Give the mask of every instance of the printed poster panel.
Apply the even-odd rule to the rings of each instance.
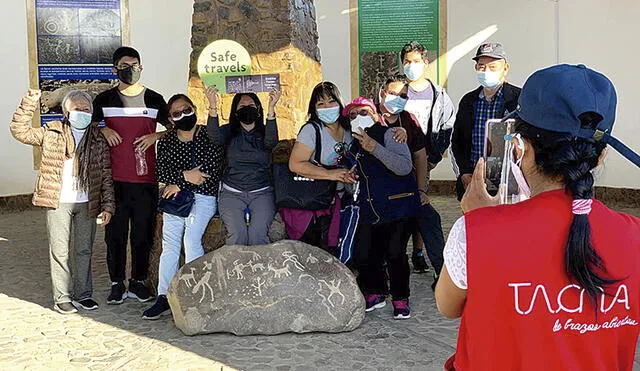
[[[280,90],[280,78],[279,74],[265,74],[263,75],[228,76],[226,76],[226,93],[229,94],[243,93],[248,92],[253,93],[270,92],[276,90]]]
[[[112,71],[112,54],[118,47],[128,44],[128,21],[127,0],[30,0],[29,16],[31,77],[31,86],[42,90],[39,118],[34,124],[42,125],[47,122],[62,119],[62,98],[71,90],[84,90],[94,97],[101,92],[117,84],[117,78]]]
[[[233,40],[221,39],[212,42],[203,49],[198,59],[198,73],[200,78],[206,87],[215,85],[220,93],[227,94],[227,82],[226,78],[229,76],[239,76],[250,75],[252,70],[251,56],[244,46]],[[237,84],[232,83],[231,87],[236,87]]]
[[[371,98],[377,97],[378,91],[389,75],[396,71],[401,71],[402,67],[399,59],[400,51],[405,44],[410,41],[418,41],[428,49],[430,62],[439,63],[440,51],[440,0],[357,0],[357,35],[358,49],[357,62],[359,94]],[[435,65],[435,76],[430,76],[439,84],[439,76],[440,66]]]

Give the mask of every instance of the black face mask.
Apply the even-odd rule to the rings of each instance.
[[[195,113],[190,114],[192,115],[188,115],[182,116],[184,117],[179,120],[175,120],[173,121],[175,125],[178,130],[187,131],[189,131],[193,129],[197,122],[197,117]]]
[[[240,121],[246,125],[249,125],[255,122],[258,118],[258,110],[256,107],[250,106],[246,106],[241,108],[236,111],[236,116]]]
[[[124,83],[130,85],[132,85],[136,83],[140,80],[141,72],[140,70],[134,70],[132,66],[127,68],[117,70],[117,75],[119,80]]]

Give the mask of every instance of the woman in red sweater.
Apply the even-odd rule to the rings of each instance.
[[[444,251],[445,264],[436,289],[436,298],[439,311],[450,319],[462,316],[456,353],[444,367],[450,370],[632,370],[640,325],[640,219],[612,211],[594,198],[594,178],[591,171],[604,161],[606,145],[610,145],[640,168],[640,157],[610,135],[615,117],[617,99],[614,86],[605,76],[583,66],[558,65],[534,73],[526,82],[520,96],[515,129],[512,169],[521,175],[519,188],[530,191],[532,198],[519,204],[496,206],[498,199],[490,197],[484,185],[485,162],[480,160],[462,204],[465,215],[455,223]]]

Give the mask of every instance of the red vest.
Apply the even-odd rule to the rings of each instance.
[[[592,211],[589,217],[594,247],[604,262],[610,277],[622,280],[608,288],[609,296],[598,296],[596,309],[586,293],[568,279],[565,270],[565,249],[572,220],[571,200],[562,190],[542,194],[528,201],[517,204],[477,210],[466,215],[468,292],[460,327],[454,366],[459,370],[632,370],[635,350],[640,328],[640,219],[612,211],[599,202],[594,202]]]

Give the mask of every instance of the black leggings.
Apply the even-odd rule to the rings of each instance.
[[[359,243],[356,249],[356,263],[359,273],[358,281],[363,294],[385,294],[389,292],[386,273],[384,267],[384,263],[386,259],[389,276],[391,293],[393,300],[407,299],[410,294],[409,284],[410,270],[406,251],[412,228],[409,218],[377,225],[365,224],[359,225]]]

